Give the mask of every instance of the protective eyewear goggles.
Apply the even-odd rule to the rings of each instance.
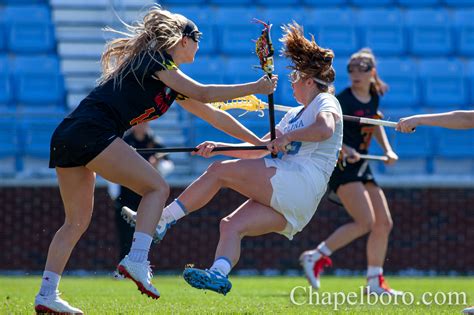
[[[191,38],[194,42],[199,43],[202,37],[202,33],[196,30],[193,31],[189,33],[183,33],[183,37],[184,36]]]
[[[365,72],[365,73],[370,71],[373,69],[373,65],[364,61],[360,61],[362,62],[352,63],[348,64],[347,67],[347,72],[350,73],[355,72],[353,71]]]
[[[289,75],[289,79],[290,83],[294,84],[298,82],[299,80],[303,78],[303,77],[299,71],[295,70],[292,70]]]
[[[297,83],[300,79],[305,79],[309,77],[303,73],[303,75],[300,71],[296,70],[293,70],[289,75],[289,80],[291,84],[293,84]],[[311,77],[312,80],[317,83],[326,86],[330,86],[331,84],[332,83],[326,82],[317,78]]]

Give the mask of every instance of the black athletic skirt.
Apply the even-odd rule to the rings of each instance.
[[[119,129],[116,122],[110,116],[107,112],[96,108],[96,105],[90,105],[87,111],[82,111],[80,115],[76,115],[73,113],[61,122],[52,135],[50,147],[50,159],[49,168],[62,167],[66,168],[71,167],[84,166],[92,160],[113,142],[117,137],[121,137],[123,134]]]
[[[337,192],[339,186],[352,182],[361,182],[364,184],[368,182],[372,182],[377,185],[377,184],[371,171],[370,166],[367,160],[362,159],[356,163],[352,164],[348,163],[343,168],[338,162],[338,164],[333,172],[328,185],[332,191]]]

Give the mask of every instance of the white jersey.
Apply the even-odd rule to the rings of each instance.
[[[314,123],[318,114],[323,111],[334,113],[338,117],[333,135],[327,140],[319,142],[301,142],[295,141],[291,142],[292,148],[282,157],[282,161],[295,162],[308,169],[309,172],[313,172],[315,168],[323,172],[329,179],[337,163],[339,152],[341,150],[343,133],[342,111],[339,103],[336,97],[328,93],[321,93],[303,110],[303,106],[296,107],[290,110],[276,126],[277,130],[284,134],[296,129],[304,128]]]

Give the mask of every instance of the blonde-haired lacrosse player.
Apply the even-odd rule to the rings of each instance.
[[[395,130],[405,133],[410,133],[414,132],[416,127],[421,126],[434,126],[452,129],[474,129],[474,110],[457,110],[448,112],[432,114],[423,114],[406,117],[400,119]],[[463,314],[474,314],[474,305],[463,310]]]
[[[136,227],[130,252],[118,265],[118,270],[136,283],[140,291],[155,299],[161,295],[151,282],[152,272],[147,260],[153,232],[156,227],[170,189],[157,170],[121,139],[123,133],[134,125],[157,118],[164,114],[176,99],[182,107],[236,138],[255,144],[262,144],[261,140],[225,112],[217,110],[203,102],[222,101],[254,93],[270,94],[274,91],[277,78],[262,77],[259,81],[237,85],[203,85],[191,79],[179,70],[180,64],[193,62],[201,35],[196,25],[185,17],[154,6],[150,8],[142,20],[128,27],[129,34],[109,42],[102,56],[102,75],[97,86],[56,129],[51,140],[50,167],[56,169],[61,196],[65,207],[65,222],[55,235],[50,245],[40,290],[35,300],[36,312],[70,314],[83,312],[60,298],[57,290],[61,275],[75,245],[89,225],[93,210],[93,197],[96,172],[108,180],[127,187],[142,196],[139,207]]]
[[[337,157],[342,144],[342,112],[338,101],[332,93],[332,84],[335,78],[335,72],[332,66],[334,55],[332,50],[319,47],[316,42],[305,38],[302,27],[295,23],[284,27],[284,35],[281,40],[284,44],[283,55],[292,61],[294,70],[291,74],[290,79],[296,101],[301,105],[290,110],[276,127],[277,138],[268,144],[269,150],[275,153],[280,152],[284,155],[280,159],[263,158],[269,151],[236,151],[226,154],[240,159],[215,162],[173,202],[165,209],[156,234],[161,239],[168,227],[189,212],[195,211],[206,205],[221,188],[226,187],[238,191],[249,199],[231,214],[220,221],[220,238],[216,251],[214,264],[208,269],[187,268],[183,275],[186,281],[195,288],[206,289],[225,294],[232,288],[227,276],[239,260],[241,239],[246,236],[258,236],[274,232],[282,234],[291,240],[293,236],[304,228],[313,216],[326,189],[329,179],[337,161]],[[198,146],[199,150],[196,154],[207,157],[216,155],[212,151],[215,147],[226,146],[231,144],[211,142],[204,142]],[[268,133],[263,139],[269,139]],[[130,217],[134,214],[128,212]]]
[[[383,148],[387,159],[387,163],[394,163],[398,158],[392,149],[382,126],[376,126],[347,122],[344,127],[344,135],[342,151],[347,157],[347,164],[339,162],[331,177],[329,184],[331,191],[337,195],[346,210],[354,220],[341,226],[315,248],[304,252],[300,257],[300,261],[307,277],[312,286],[319,290],[320,284],[320,273],[325,266],[331,265],[330,255],[336,251],[364,234],[369,233],[367,244],[367,282],[370,292],[377,294],[397,294],[401,292],[391,289],[383,277],[383,265],[386,254],[388,239],[392,225],[392,221],[389,208],[383,191],[376,183],[367,160],[360,159],[360,154],[367,154],[371,139],[373,134]],[[337,95],[344,114],[362,117],[377,118],[380,97],[387,90],[387,86],[379,77],[376,70],[376,60],[371,50],[366,48],[353,54],[349,59],[347,68],[351,81],[351,86],[345,89]]]

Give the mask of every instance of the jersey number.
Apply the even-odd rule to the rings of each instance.
[[[371,126],[366,126],[361,128],[361,133],[363,138],[363,142],[360,144],[359,149],[360,150],[368,150],[371,140],[372,135],[374,131],[375,127]]]
[[[296,155],[299,151],[302,145],[302,142],[300,142],[292,141],[290,144],[290,148],[287,152],[287,154],[292,155]]]

